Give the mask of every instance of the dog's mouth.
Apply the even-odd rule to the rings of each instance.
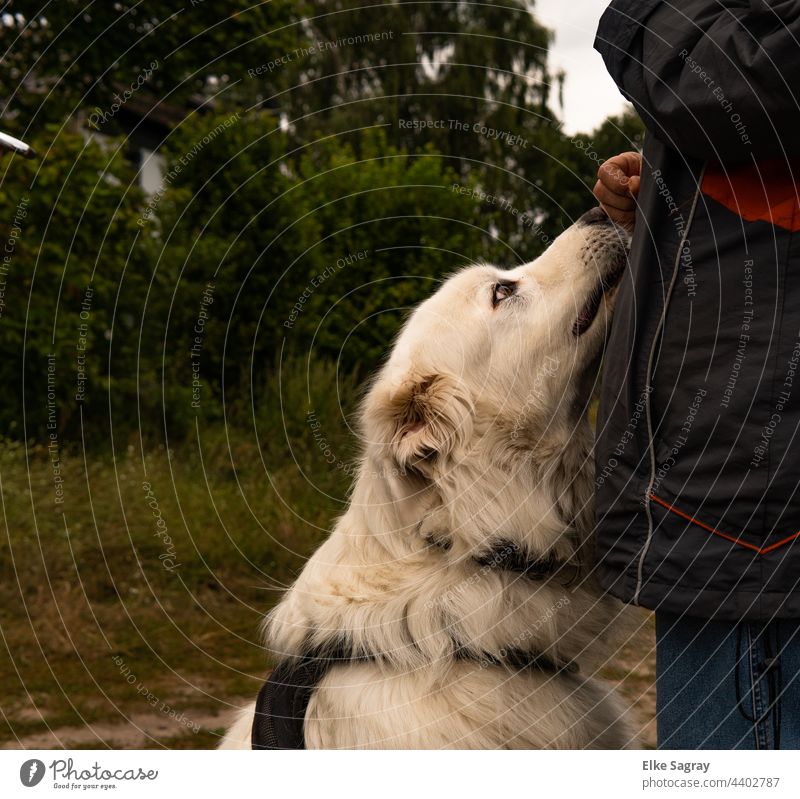
[[[621,251],[616,259],[612,268],[596,285],[590,294],[585,304],[579,313],[573,325],[572,331],[574,336],[579,337],[586,333],[591,327],[599,312],[601,304],[606,294],[618,284],[624,272],[627,262],[627,251]]]

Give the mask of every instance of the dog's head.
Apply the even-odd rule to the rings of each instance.
[[[545,253],[532,262],[508,271],[485,265],[469,267],[449,278],[433,296],[419,306],[408,321],[368,396],[364,416],[366,443],[389,456],[402,468],[429,473],[488,432],[530,448],[551,428],[565,429],[585,409],[610,319],[618,283],[627,262],[629,236],[598,208],[589,211],[555,240]]]

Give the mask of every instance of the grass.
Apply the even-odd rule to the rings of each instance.
[[[280,400],[267,390],[249,426],[198,422],[193,435],[170,448],[127,439],[112,453],[72,446],[62,450],[63,503],[57,503],[51,458],[45,446],[6,441],[0,447],[0,503],[0,744],[15,746],[53,730],[67,730],[66,739],[83,744],[75,729],[137,726],[169,725],[162,734],[137,737],[139,746],[213,746],[230,710],[241,697],[254,697],[268,666],[259,637],[259,621],[325,535],[346,500],[352,441],[335,392],[336,373],[322,365],[311,378],[320,391],[309,398],[304,374],[299,368],[284,376]],[[316,434],[308,420],[309,408],[321,425]],[[321,443],[336,459],[321,453]]]

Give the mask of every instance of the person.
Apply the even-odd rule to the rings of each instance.
[[[643,120],[646,130],[642,153],[624,152],[601,165],[594,193],[612,219],[633,229],[629,271],[620,286],[604,367],[596,451],[597,570],[604,588],[624,601],[656,611],[657,731],[659,748],[800,748],[800,430],[800,198],[796,178],[800,164],[800,3],[777,0],[613,0],[600,19],[595,45],[615,82]]]

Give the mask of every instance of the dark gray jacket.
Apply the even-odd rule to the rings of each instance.
[[[601,18],[595,45],[624,95],[633,103],[648,129],[630,271],[620,289],[605,363],[596,452],[598,569],[603,586],[624,600],[648,607],[724,619],[800,618],[800,236],[800,85],[800,2],[685,0],[671,4],[657,0],[614,0]]]

